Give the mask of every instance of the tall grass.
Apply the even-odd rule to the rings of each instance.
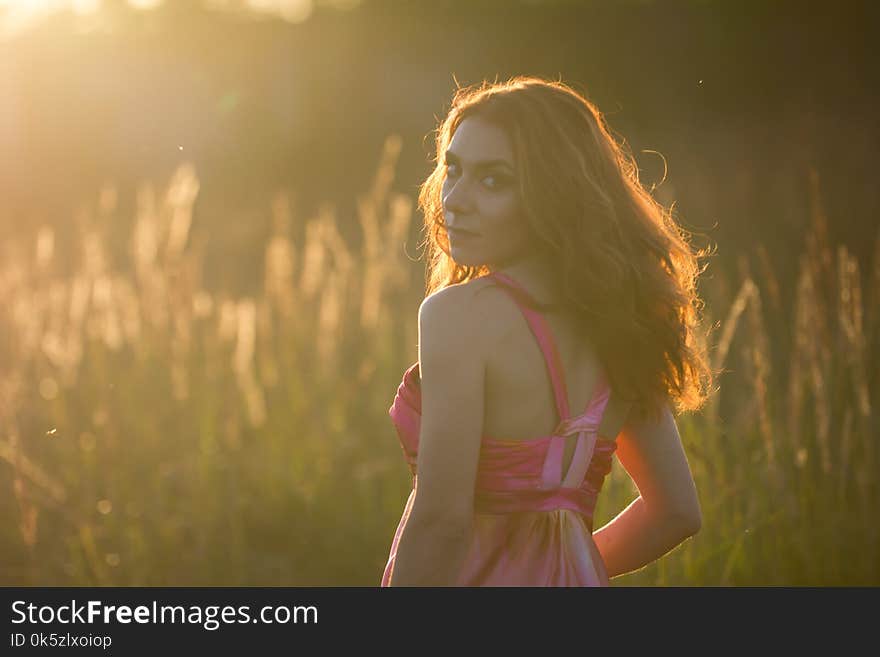
[[[357,203],[360,242],[347,243],[331,204],[305,220],[295,215],[284,192],[266,204],[270,236],[265,245],[262,282],[252,295],[232,297],[204,284],[206,239],[192,233],[193,205],[200,189],[196,170],[182,165],[161,193],[145,183],[138,194],[126,269],[111,267],[108,240],[95,219],[117,207],[112,186],[100,192],[95,208],[79,217],[81,240],[69,245],[43,227],[32,242],[5,245],[0,276],[0,485],[4,523],[0,527],[0,584],[12,585],[377,585],[410,482],[387,411],[404,369],[416,359],[416,312],[423,286],[423,266],[405,255],[414,212],[411,198],[392,192],[400,139],[387,140],[373,184]],[[761,244],[740,257],[737,274],[717,272],[706,283],[706,318],[721,330],[710,348],[715,367],[724,371],[718,392],[703,413],[678,418],[705,512],[702,532],[660,561],[614,582],[623,585],[880,584],[880,547],[875,520],[878,514],[877,350],[880,297],[880,236],[867,278],[844,246],[830,246],[815,175],[813,207],[795,288],[787,291],[774,273],[772,257]],[[596,510],[599,524],[616,514],[636,492],[616,462]],[[73,246],[79,251],[73,272],[62,272],[60,255]]]

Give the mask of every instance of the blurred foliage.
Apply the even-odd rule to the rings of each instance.
[[[0,273],[0,401],[0,487],[12,493],[1,496],[0,559],[3,585],[377,585],[411,481],[387,411],[403,370],[416,359],[416,312],[422,290],[422,265],[406,258],[402,247],[413,216],[413,199],[391,190],[402,141],[388,138],[373,182],[357,202],[360,233],[357,245],[343,238],[330,205],[308,219],[294,215],[284,193],[266,201],[271,229],[260,256],[261,281],[249,295],[232,296],[203,287],[203,244],[192,232],[193,207],[201,186],[194,166],[180,166],[165,189],[142,185],[128,245],[130,271],[110,266],[107,240],[98,218],[117,209],[114,189],[101,190],[75,241],[60,241],[48,225],[32,240],[5,244]],[[812,175],[812,212],[794,290],[780,285],[764,244],[738,255],[739,271],[714,270],[703,280],[707,322],[720,322],[712,365],[725,370],[719,392],[704,412],[678,418],[680,427],[705,512],[702,532],[659,561],[613,582],[618,585],[878,585],[878,502],[877,352],[880,333],[880,233],[867,273],[843,245],[829,245],[817,175]],[[625,507],[638,493],[616,461],[597,508],[597,528]],[[72,275],[58,267],[65,252],[74,264]],[[781,298],[792,297],[794,312],[783,311]]]

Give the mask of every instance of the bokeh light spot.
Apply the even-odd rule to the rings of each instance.
[[[158,7],[162,4],[163,0],[128,0],[128,4],[133,8],[139,10],[150,10],[154,9]]]
[[[312,13],[313,9],[313,4],[312,0],[279,0],[279,14],[285,20],[292,23],[297,23],[305,21]]]

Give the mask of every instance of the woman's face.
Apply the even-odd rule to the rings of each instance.
[[[488,265],[492,270],[519,258],[525,253],[527,245],[527,229],[522,216],[515,177],[513,149],[508,136],[501,128],[476,115],[463,119],[457,128],[445,154],[446,176],[442,190],[442,202],[452,258],[457,264],[475,266]]]

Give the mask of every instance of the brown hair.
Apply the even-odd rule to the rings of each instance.
[[[664,405],[673,400],[677,412],[701,408],[714,381],[703,341],[696,339],[700,324],[698,312],[704,305],[697,293],[698,259],[712,253],[692,250],[685,231],[639,182],[637,164],[624,143],[617,143],[596,106],[564,83],[529,77],[516,77],[504,83],[484,83],[456,90],[450,111],[436,133],[436,167],[420,187],[419,206],[424,215],[427,268],[426,293],[488,274],[488,267],[460,265],[451,258],[442,205],[442,188],[445,176],[444,155],[455,131],[466,116],[477,115],[503,128],[513,144],[522,211],[536,248],[546,257],[565,305],[595,347],[615,392],[632,401],[638,417],[659,417]]]

